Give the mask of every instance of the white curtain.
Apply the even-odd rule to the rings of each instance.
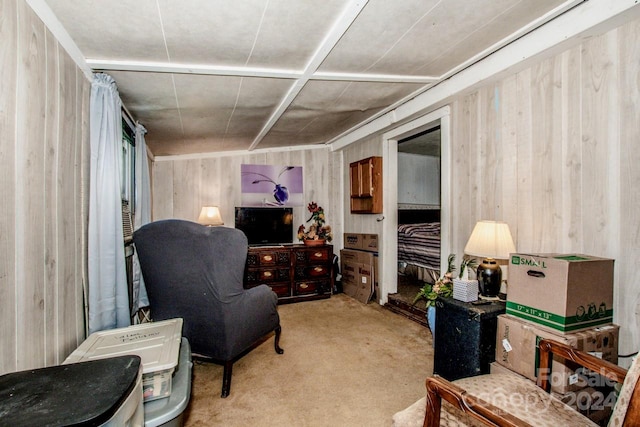
[[[122,131],[121,100],[114,80],[109,74],[95,74],[92,83],[90,105],[90,143],[91,147],[88,253],[89,287],[89,333],[130,325],[129,303],[126,274],[122,217],[120,173]]]
[[[146,129],[141,125],[137,123],[135,135],[135,178],[136,186],[134,231],[151,221],[151,192],[150,179],[145,138]],[[137,252],[134,252],[133,259],[133,286],[132,317],[140,308],[149,306],[148,298],[138,259]]]

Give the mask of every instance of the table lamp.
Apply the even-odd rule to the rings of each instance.
[[[465,247],[464,252],[469,255],[484,258],[477,270],[477,276],[480,286],[480,292],[482,296],[492,298],[497,297],[500,291],[502,279],[502,271],[496,259],[508,259],[510,254],[515,252],[515,246],[508,225],[503,222],[482,220],[477,222],[469,239]]]
[[[210,226],[215,226],[224,225],[218,206],[204,206],[202,208],[197,222],[203,225]]]

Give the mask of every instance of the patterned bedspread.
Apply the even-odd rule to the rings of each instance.
[[[424,267],[439,271],[440,265],[440,222],[431,222],[433,223],[403,224],[398,226],[398,261],[403,261],[407,263]]]

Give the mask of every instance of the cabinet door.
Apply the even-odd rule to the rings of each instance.
[[[355,162],[350,164],[350,168],[351,188],[350,193],[351,197],[360,197],[361,193],[361,184],[360,171],[359,162]]]
[[[356,162],[350,164],[351,184],[351,197],[373,197],[373,159],[369,158]]]
[[[367,159],[359,162],[360,176],[360,192],[359,197],[373,197],[373,159]]]

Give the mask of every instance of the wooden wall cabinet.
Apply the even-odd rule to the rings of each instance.
[[[249,247],[244,278],[244,287],[249,288],[264,284],[268,284],[278,296],[279,303],[295,302],[313,299],[329,298],[334,285],[333,274],[333,246],[329,245],[310,247],[296,244],[292,245],[272,247]]]
[[[373,156],[350,164],[350,201],[351,213],[382,213],[382,157]]]

